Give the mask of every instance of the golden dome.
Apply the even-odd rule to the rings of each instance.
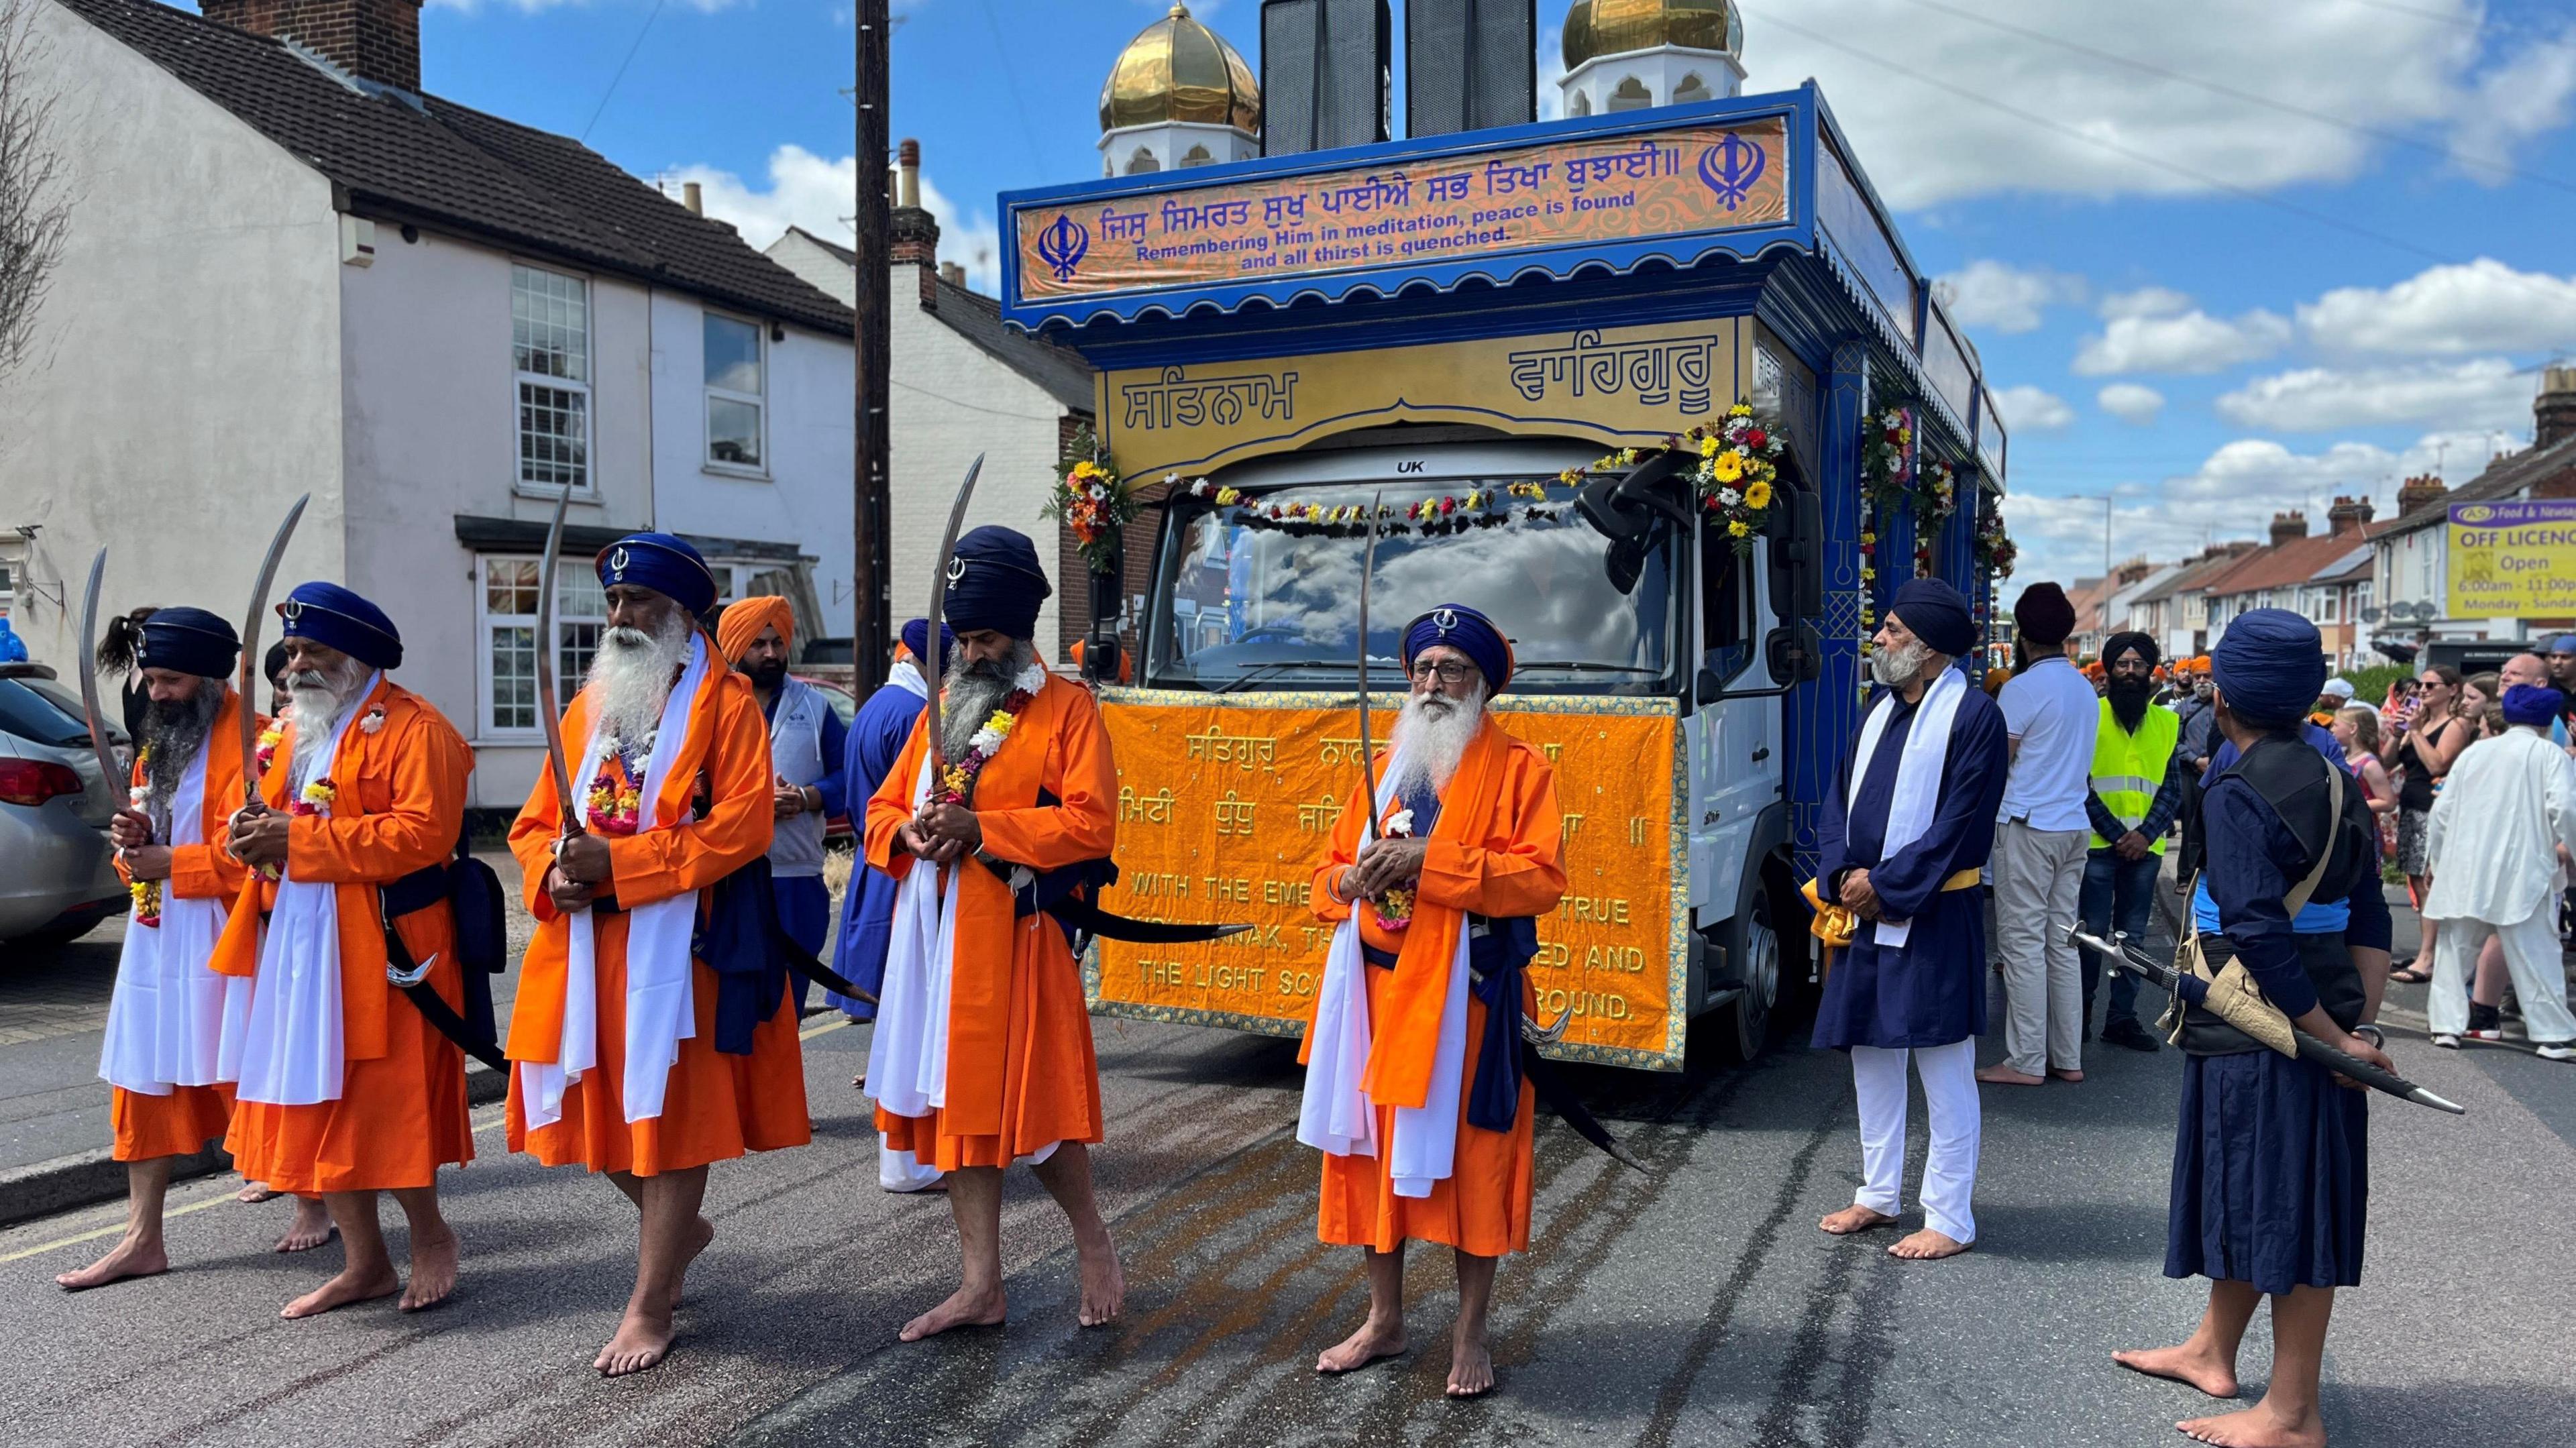
[[[1574,0],[1563,26],[1563,60],[1569,72],[1596,57],[1669,45],[1741,56],[1742,24],[1736,5],[1729,0]]]
[[[1146,26],[1118,57],[1100,95],[1100,120],[1103,132],[1130,126],[1175,122],[1229,125],[1257,135],[1261,126],[1261,101],[1255,72],[1231,46],[1190,15],[1184,3],[1173,3],[1169,15]]]

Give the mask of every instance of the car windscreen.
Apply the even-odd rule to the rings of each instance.
[[[0,731],[31,742],[60,747],[82,746],[90,742],[86,725],[76,710],[68,711],[33,687],[33,681],[21,679],[0,679]]]
[[[1656,695],[1673,687],[1674,549],[1668,542],[1649,549],[1634,588],[1622,593],[1608,565],[1609,541],[1577,515],[1570,490],[1551,486],[1543,499],[1511,496],[1506,485],[1532,480],[1496,479],[1383,488],[1383,505],[1395,511],[1378,544],[1371,600],[1369,654],[1384,667],[1378,687],[1401,689],[1401,635],[1409,620],[1443,604],[1465,604],[1491,616],[1511,640],[1518,661],[1515,692]],[[1237,496],[1232,503],[1175,500],[1152,604],[1149,684],[1212,690],[1348,688],[1356,669],[1359,582],[1366,545],[1366,522],[1333,511],[1365,508],[1382,484],[1298,485]],[[1480,504],[1424,521],[1400,516],[1423,505],[1474,495]]]
[[[20,682],[82,726],[81,742],[87,742],[84,710],[77,693],[57,680],[22,678]],[[107,707],[106,730],[111,743],[124,744],[131,742],[116,712],[122,698],[103,679],[101,686],[104,692],[103,703]]]

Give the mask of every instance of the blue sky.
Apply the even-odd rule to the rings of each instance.
[[[2014,429],[2010,518],[2031,578],[2099,573],[2104,493],[2113,496],[2115,556],[2181,557],[2211,538],[2258,535],[2274,512],[2365,492],[2387,511],[2400,478],[2436,468],[2463,482],[2497,449],[2527,446],[2538,365],[2576,349],[2576,284],[2568,239],[2576,207],[2576,10],[2514,0],[1746,0],[1748,91],[1819,79],[1925,272],[1946,280]],[[577,136],[641,177],[703,180],[714,210],[763,243],[790,222],[841,237],[853,168],[849,7],[824,0],[620,0],[433,0],[422,21],[427,88],[534,126]],[[995,192],[1097,175],[1097,92],[1113,56],[1168,0],[896,0],[893,134],[920,138],[946,256],[991,286]],[[1257,65],[1257,0],[1192,6]],[[1539,0],[1543,105],[1551,102],[1564,0]]]

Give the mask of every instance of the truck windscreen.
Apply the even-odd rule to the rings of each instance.
[[[1512,688],[1518,693],[1656,695],[1673,689],[1675,545],[1659,534],[1633,590],[1620,592],[1606,567],[1610,541],[1584,522],[1562,490],[1541,503],[1514,498],[1489,506],[1472,524],[1426,533],[1418,523],[1391,519],[1377,549],[1369,645],[1376,688],[1402,690],[1401,635],[1410,620],[1443,603],[1466,604],[1491,616],[1512,640],[1519,667]],[[1150,605],[1147,682],[1152,686],[1216,691],[1349,689],[1356,668],[1359,580],[1366,546],[1364,521],[1322,524],[1296,521],[1305,509],[1365,508],[1381,484],[1297,485],[1243,495],[1229,506],[1180,498],[1167,519],[1160,571]],[[1383,487],[1383,503],[1400,514],[1428,499],[1484,492],[1503,496],[1514,478]]]

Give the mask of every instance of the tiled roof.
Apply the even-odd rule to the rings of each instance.
[[[2352,534],[2311,534],[2277,546],[2258,549],[2246,555],[2236,567],[2206,582],[2202,590],[2213,596],[2226,596],[2253,591],[2294,586],[2315,580],[2323,569],[2342,560],[2358,543],[2388,531],[2390,524],[2377,524],[2364,526],[2358,541]]]
[[[333,181],[352,210],[384,220],[414,221],[706,298],[754,314],[827,332],[847,333],[854,323],[850,311],[752,248],[729,226],[697,216],[575,141],[528,128],[428,95],[419,98],[347,81],[275,39],[244,32],[150,0],[61,0],[70,11],[165,70]]]
[[[942,279],[938,279],[933,315],[950,329],[1046,391],[1069,409],[1089,415],[1095,407],[1094,369],[1073,350],[1002,326],[999,301]],[[857,255],[849,248],[800,228],[790,228],[846,266],[856,267]]]
[[[2163,601],[2179,594],[2197,591],[2200,585],[2217,576],[2241,561],[2242,555],[2220,555],[2202,559],[2185,565],[2176,573],[2150,588],[2134,602],[2141,604]]]
[[[2570,435],[2545,448],[2534,447],[2495,461],[2479,476],[2427,504],[2391,520],[2381,532],[2410,532],[2446,523],[2451,504],[2494,500],[2512,494],[2563,469],[2576,468],[2576,435]]]

